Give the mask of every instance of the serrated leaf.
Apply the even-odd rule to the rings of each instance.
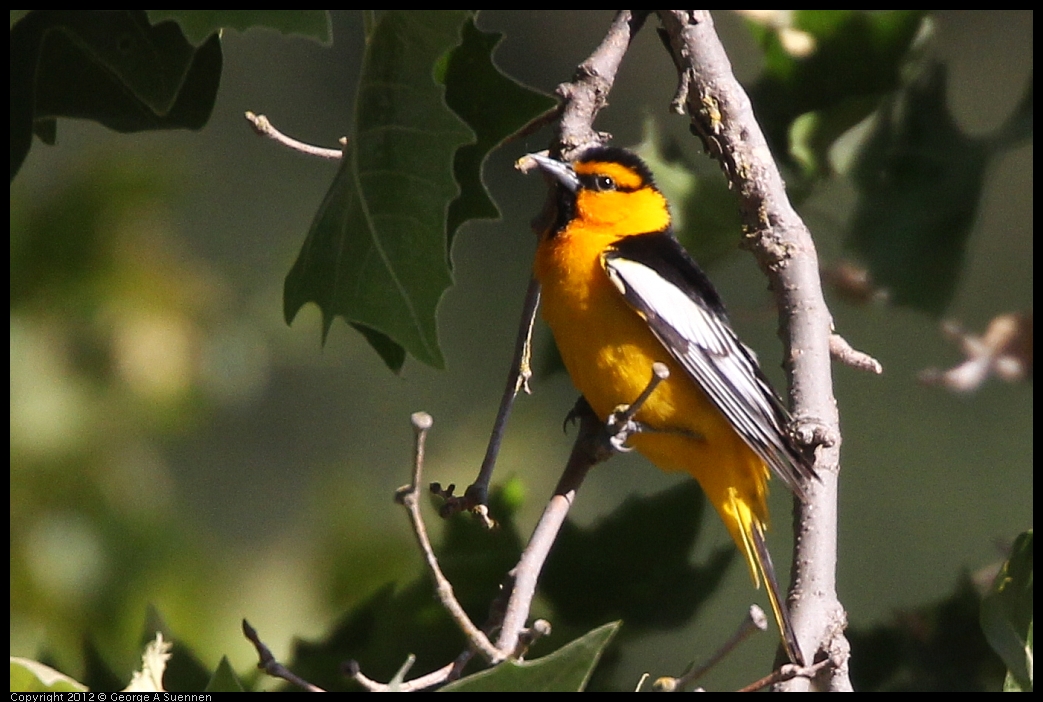
[[[461,189],[460,195],[451,203],[447,218],[448,246],[461,224],[470,219],[498,219],[500,213],[481,180],[481,167],[488,153],[534,118],[552,108],[556,103],[554,98],[523,85],[503,74],[492,61],[492,54],[502,38],[502,34],[481,32],[475,25],[472,18],[464,23],[462,44],[449,55],[444,77],[446,103],[476,134],[477,142],[459,148],[454,159],[454,175]]]
[[[491,669],[469,676],[442,688],[445,692],[578,692],[584,689],[602,654],[621,625],[619,621],[604,625],[567,644],[553,653],[532,661],[519,662],[508,660]]]
[[[432,72],[440,60],[460,42],[460,27],[468,13],[437,11],[389,11],[382,16],[367,44],[355,109],[355,123],[339,171],[316,216],[300,254],[284,282],[284,315],[290,324],[303,304],[315,301],[322,311],[324,340],[335,316],[362,326],[400,346],[422,362],[438,367],[443,365],[434,315],[443,291],[451,284],[446,243],[445,217],[447,203],[459,193],[451,172],[455,151],[474,136],[446,106]]]
[[[90,119],[119,132],[165,129],[199,129],[210,120],[222,69],[221,41],[214,35],[196,50],[172,22],[152,27],[143,11],[33,11],[11,29],[11,176],[12,180],[29,150],[35,125],[40,121],[63,117]],[[45,132],[54,138],[53,122]]]
[[[52,668],[36,661],[11,656],[10,661],[10,691],[23,693],[36,692],[85,692],[88,688],[84,685]]]
[[[1027,692],[1033,690],[1033,655],[1032,632],[1034,619],[1033,584],[1033,531],[1029,530],[1018,537],[1007,560],[996,577],[989,593],[983,598],[981,610],[981,627],[991,648],[1004,660],[1009,672],[1008,686]]]
[[[228,28],[243,32],[252,28],[269,28],[286,35],[296,35],[311,39],[324,46],[332,45],[332,30],[329,12],[323,10],[148,10],[148,17],[153,24],[168,20],[177,22],[188,40],[197,47],[212,34],[223,28]]]

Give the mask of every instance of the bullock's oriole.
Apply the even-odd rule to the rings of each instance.
[[[763,576],[788,657],[799,665],[804,663],[764,540],[769,521],[766,501],[769,466],[795,494],[803,496],[801,483],[815,475],[807,460],[796,450],[786,431],[789,415],[758,366],[752,352],[736,337],[715,287],[673,236],[667,200],[655,185],[648,167],[635,155],[623,149],[600,147],[585,151],[570,164],[534,154],[538,166],[557,181],[557,219],[540,237],[534,272],[542,287],[542,315],[551,329],[571,379],[602,421],[639,396],[648,385],[654,361],[666,363],[671,375],[657,387],[635,416],[641,430],[630,438],[631,445],[664,471],[684,471],[695,477],[721,517],[747,562],[755,587]]]

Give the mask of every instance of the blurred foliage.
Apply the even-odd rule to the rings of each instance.
[[[213,642],[215,613],[239,598],[249,578],[181,508],[160,445],[211,419],[220,400],[212,368],[221,345],[243,349],[229,332],[234,296],[219,273],[175,247],[172,204],[188,174],[178,172],[175,159],[103,154],[30,207],[11,198],[11,648],[45,640],[38,659],[97,690],[121,690],[137,667],[144,644],[159,631],[176,644],[163,678],[171,690],[256,688],[256,671],[240,682],[224,658],[212,671],[193,651]],[[991,163],[1032,136],[1033,84],[1005,123],[986,136],[966,136],[949,113],[945,70],[933,55],[930,16],[920,12],[801,11],[750,19],[766,68],[749,92],[798,202],[822,184],[844,181],[857,192],[846,245],[896,303],[935,315],[946,311],[965,271],[968,241]],[[491,57],[500,37],[477,30],[469,13],[434,16],[386,12],[372,26],[350,153],[316,216],[308,242],[327,229],[317,272],[299,261],[287,281],[287,317],[309,301],[321,302],[325,332],[337,314],[356,324],[392,368],[400,368],[407,352],[435,366],[441,362],[433,312],[450,279],[448,246],[464,221],[499,216],[480,178],[482,162],[502,140],[552,103],[500,73]],[[179,13],[152,27],[141,11],[79,12],[12,12],[12,180],[36,138],[55,144],[58,117],[87,118],[119,131],[200,128],[209,120],[224,63],[216,26],[272,26],[280,31],[329,39],[326,13]],[[730,544],[697,566],[690,563],[704,511],[693,482],[651,497],[631,500],[587,530],[567,525],[547,567],[537,608],[547,610],[556,632],[534,646],[534,677],[521,684],[507,668],[465,684],[552,689],[551,678],[580,688],[600,661],[591,688],[607,689],[620,643],[654,629],[683,626],[714,591],[733,554]],[[400,538],[364,521],[369,497],[337,489],[319,497],[338,503],[313,539],[317,554],[296,554],[302,601],[330,597],[343,614],[319,641],[298,641],[288,662],[299,673],[334,690],[348,687],[338,665],[353,657],[371,677],[389,680],[412,651],[417,674],[444,664],[462,651],[463,639],[433,596],[427,576],[379,588],[413,556]],[[1031,536],[1021,540],[984,606],[967,582],[949,599],[900,615],[896,624],[852,632],[852,675],[859,690],[998,689],[1004,670],[986,640],[1005,658],[1013,685],[1031,689],[1031,611]],[[733,198],[714,169],[698,167],[649,120],[639,151],[648,159],[673,204],[679,235],[704,263],[722,259],[738,238]],[[517,503],[493,505],[502,530],[484,533],[463,515],[448,522],[438,553],[464,607],[480,623],[524,543],[512,520]],[[366,312],[340,307],[343,288],[315,292],[343,273],[329,253],[360,233],[346,228],[363,203],[393,218],[426,187],[424,240],[397,241],[377,229],[362,231],[363,253],[389,255],[390,271],[423,292],[392,305],[361,277]],[[12,687],[44,690],[74,684],[34,665],[12,660]],[[401,156],[389,178],[410,192],[357,189],[352,181],[382,172],[378,146]],[[381,82],[399,74],[425,98],[424,107],[394,96]],[[423,143],[372,137],[393,127],[421,124]],[[172,633],[147,604],[159,598],[178,631]],[[250,354],[233,352],[227,366],[241,370]],[[258,361],[256,375],[242,383],[264,385],[266,368]],[[403,66],[401,48],[424,48]],[[424,170],[423,186],[408,178]]]
[[[960,281],[968,242],[978,213],[989,164],[1020,142],[1009,138],[1012,122],[1032,119],[1031,82],[1018,110],[990,136],[967,137],[949,114],[945,67],[932,60],[914,68],[915,77],[881,106],[852,167],[851,176],[859,191],[848,234],[848,246],[868,267],[874,281],[887,290],[892,304],[909,306],[939,317],[947,311]]]
[[[897,613],[894,623],[863,629],[852,627],[846,632],[851,645],[851,680],[856,690],[898,692],[999,691],[1004,675],[1003,663],[987,643],[979,622],[982,597],[969,578],[964,578],[949,597],[939,602],[927,604],[916,610]]]
[[[999,654],[1007,666],[1008,675],[1003,688],[1008,691],[1032,691],[1034,686],[1033,657],[1034,598],[1033,593],[1033,531],[1029,530],[1018,537],[1013,546],[1010,558],[1004,563],[982,603],[981,612],[981,627],[992,649]]]
[[[120,132],[166,129],[201,129],[210,118],[222,70],[221,43],[216,34],[197,48],[186,40],[177,25],[170,23],[151,25],[144,11],[31,11],[11,27],[11,180],[15,177],[30,148],[34,134],[49,144],[56,143],[58,118],[88,118]]]

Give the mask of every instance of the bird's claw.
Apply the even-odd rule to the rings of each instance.
[[[627,418],[628,405],[621,405],[609,416],[605,423],[605,429],[609,445],[616,452],[624,453],[633,451],[633,447],[626,445],[631,435],[642,432],[642,426],[634,420]]]

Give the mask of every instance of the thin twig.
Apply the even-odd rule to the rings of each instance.
[[[843,337],[836,333],[832,333],[829,340],[831,357],[853,368],[877,374],[881,374],[883,370],[882,364],[877,360],[868,354],[853,348]]]
[[[529,613],[540,573],[579,488],[589,470],[595,465],[608,459],[617,452],[616,447],[625,443],[627,434],[636,430],[630,423],[602,422],[582,398],[573,412],[579,421],[580,428],[566,467],[517,565],[509,572],[505,588],[511,592],[496,647],[501,651],[518,652],[520,637]],[[651,393],[647,387],[630,406],[636,414]],[[662,379],[659,373],[653,373],[649,386],[653,389]]]
[[[809,680],[813,679],[823,670],[832,665],[832,661],[827,658],[808,666],[803,667],[792,664],[785,664],[766,676],[738,690],[738,692],[754,692],[772,685],[798,678]]]
[[[342,668],[344,674],[357,682],[369,691],[374,692],[411,692],[424,690],[444,683],[450,680],[454,664],[450,663],[432,672],[411,680],[394,683],[383,683],[373,680],[362,673],[356,661],[348,661]]]
[[[766,616],[763,610],[757,605],[751,605],[746,617],[731,638],[722,645],[705,663],[698,667],[692,665],[688,671],[676,678],[663,677],[657,680],[654,684],[656,690],[665,692],[682,691],[690,684],[703,676],[753,633],[766,631],[768,625]]]
[[[531,338],[540,297],[539,283],[531,277],[520,317],[512,362],[483,462],[475,482],[468,487],[463,498],[447,498],[440,513],[443,517],[461,511],[487,506],[489,486],[507,424],[517,395],[522,390],[529,394],[528,382],[531,377]]]
[[[343,149],[332,149],[306,144],[290,137],[282,133],[274,127],[266,116],[247,111],[244,116],[250,123],[257,134],[273,140],[291,149],[307,155],[319,157],[328,160],[338,161],[342,159]],[[346,140],[342,139],[340,143],[345,144]]]
[[[562,110],[562,105],[558,104],[541,114],[535,117],[502,141],[500,146],[520,140],[536,132],[548,124],[558,119]]]
[[[279,662],[274,656],[268,647],[261,641],[257,632],[247,620],[243,618],[242,627],[244,635],[254,645],[259,657],[258,668],[265,671],[269,675],[276,678],[283,679],[304,689],[311,692],[324,692],[323,689],[299,677]]]
[[[441,570],[429,540],[420,510],[419,499],[426,435],[434,420],[425,412],[416,412],[411,417],[416,437],[413,478],[411,484],[400,488],[396,493],[396,501],[406,507],[417,540],[436,585],[436,591],[443,605],[474,647],[491,663],[495,664],[506,657],[491,644],[486,635],[474,625],[455,597],[452,586]]]
[[[738,193],[746,240],[770,280],[779,306],[782,337],[787,341],[786,365],[790,379],[789,397],[795,420],[791,433],[810,452],[816,452],[815,470],[820,479],[803,485],[811,510],[796,500],[795,541],[790,606],[794,628],[805,652],[831,648],[830,637],[842,636],[843,609],[836,594],[837,479],[840,439],[838,411],[832,388],[830,354],[831,318],[822,294],[817,256],[811,234],[788,200],[783,180],[752,110],[750,99],[735,78],[708,11],[658,11],[664,38],[678,70],[689,74],[679,84],[686,87],[686,104],[693,132],[700,136],[707,152],[718,161],[731,187]]]

